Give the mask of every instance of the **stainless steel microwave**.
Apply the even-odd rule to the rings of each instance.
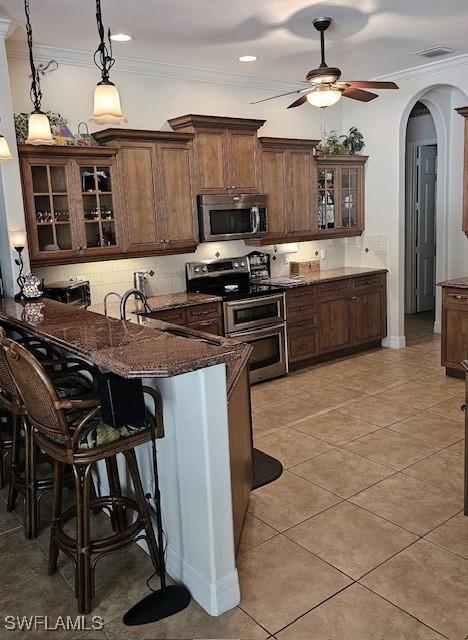
[[[241,194],[237,195],[202,195],[198,197],[198,203],[200,238],[201,242],[245,239],[265,236],[267,229],[267,217],[266,196],[262,194]]]

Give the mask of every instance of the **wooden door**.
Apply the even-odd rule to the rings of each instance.
[[[383,337],[383,319],[385,315],[385,304],[383,298],[384,294],[383,290],[379,289],[378,290],[370,291],[351,296],[351,309],[353,332],[353,340],[354,344],[359,344],[373,341]]]
[[[125,250],[129,252],[144,252],[161,249],[163,237],[163,231],[160,226],[157,198],[157,158],[154,143],[128,142],[119,150],[119,162],[124,188],[124,214]]]
[[[320,353],[324,353],[341,349],[351,346],[352,342],[352,337],[350,311],[350,301],[348,296],[344,297],[339,297],[326,300],[321,300],[319,304],[319,347]]]
[[[257,154],[258,155],[257,147],[258,143],[256,132],[237,130],[229,130],[227,133],[228,145],[228,152],[227,159],[229,170],[229,182],[228,187],[232,192],[244,193],[257,192],[259,188],[258,181]]]
[[[119,176],[113,159],[94,158],[90,156],[75,160],[73,164],[75,171],[75,182],[77,186],[77,196],[79,203],[77,210],[77,220],[80,236],[81,253],[85,258],[123,252],[123,241],[121,229],[122,223],[122,214],[119,184]]]
[[[264,150],[262,154],[263,172],[263,191],[267,196],[268,222],[268,237],[276,236],[284,236],[287,232],[286,205],[287,182],[286,179],[287,171],[286,160],[287,156],[285,151],[271,150]]]
[[[167,248],[194,245],[198,244],[198,229],[196,207],[196,198],[192,191],[193,161],[191,146],[187,144],[178,144],[162,143],[158,147],[161,183],[161,198],[162,202],[161,213],[163,221],[164,235],[163,241]]]
[[[316,227],[315,221],[313,218],[313,201],[314,197],[313,176],[313,157],[312,153],[308,151],[293,150],[289,152],[290,176],[291,174],[290,188],[287,194],[288,201],[290,201],[289,218],[289,231],[294,235],[299,235],[310,234],[315,231]]]
[[[223,130],[199,130],[196,134],[195,142],[196,148],[196,156],[198,179],[198,187],[199,193],[226,193],[229,181],[227,166],[227,133]]]
[[[50,264],[57,264],[76,259],[80,252],[80,232],[77,222],[80,206],[72,160],[37,156],[22,158],[21,167],[29,251],[31,261]]]

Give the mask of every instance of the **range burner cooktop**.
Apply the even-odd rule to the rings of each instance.
[[[259,284],[250,282],[250,274],[249,261],[244,257],[186,264],[186,271],[187,291],[192,292],[203,293],[220,296],[225,300],[237,300],[265,296],[281,292],[284,288],[267,284]]]

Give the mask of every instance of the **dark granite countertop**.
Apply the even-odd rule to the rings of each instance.
[[[382,268],[356,267],[340,267],[340,268],[324,270],[318,273],[307,276],[290,278],[291,282],[280,285],[286,288],[293,288],[318,283],[323,283],[339,279],[343,279],[369,275],[380,273],[386,273],[388,269]],[[273,285],[276,279],[275,277],[271,279],[265,279],[263,282],[267,283],[271,281]]]
[[[217,302],[221,302],[222,298],[218,296],[197,293],[177,292],[178,293],[160,294],[148,297],[148,302],[155,311],[160,311],[181,308],[190,306]],[[115,298],[109,298],[108,305],[108,315],[111,317],[119,317],[119,301]],[[139,311],[142,307],[140,301],[129,299],[127,305],[128,312],[135,311]],[[104,313],[104,303],[90,305],[89,310],[98,313]]]
[[[464,288],[468,288],[468,277],[458,277],[460,278],[456,278],[449,280],[443,281],[439,283],[437,283],[437,286],[445,287]]]
[[[170,377],[222,363],[227,364],[228,394],[237,380],[251,352],[251,347],[246,344],[167,323],[134,315],[129,321],[124,322],[47,299],[25,305],[8,298],[0,300],[0,320],[9,325],[26,331],[71,353],[84,358],[104,370],[110,371],[125,378]],[[36,312],[43,314],[38,318],[33,317]]]

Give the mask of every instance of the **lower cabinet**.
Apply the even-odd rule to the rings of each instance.
[[[214,302],[183,307],[158,311],[154,311],[151,315],[152,318],[179,325],[188,327],[195,330],[223,336],[222,308],[220,303]]]
[[[446,367],[447,374],[452,375],[457,375],[462,377],[464,373],[464,369],[461,363],[468,359],[468,289],[464,288],[444,287],[442,299],[442,332],[441,355],[441,364]]]
[[[288,351],[289,363],[293,365],[310,360],[331,358],[348,349],[358,349],[378,343],[386,334],[386,273],[380,273],[362,277],[337,279],[324,283],[319,283],[287,291],[286,295],[287,307]]]

